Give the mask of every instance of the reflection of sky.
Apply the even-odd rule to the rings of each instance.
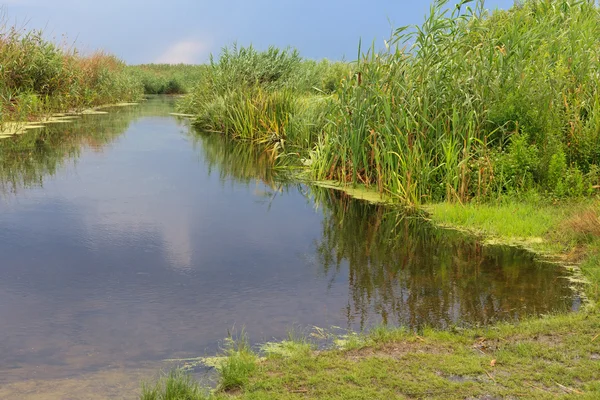
[[[347,283],[340,284],[338,293],[325,294],[315,280],[318,274],[315,265],[306,254],[313,252],[313,241],[319,237],[321,217],[300,193],[293,192],[279,197],[269,205],[263,194],[270,190],[261,184],[221,184],[217,170],[209,176],[185,135],[187,128],[178,126],[170,118],[145,118],[131,125],[127,133],[104,152],[85,151],[75,165],[44,179],[44,189],[23,190],[16,199],[0,203],[0,251],[2,258],[0,269],[0,351],[10,362],[67,359],[69,354],[96,353],[101,364],[120,354],[127,360],[169,356],[180,351],[188,356],[213,346],[234,326],[247,326],[258,340],[283,335],[295,322],[306,326],[327,320],[329,315],[339,315],[347,300]]]

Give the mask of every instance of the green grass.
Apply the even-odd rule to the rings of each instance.
[[[347,63],[309,60],[301,58],[296,50],[271,48],[261,52],[253,47],[238,47],[234,45],[230,48],[224,48],[217,61],[212,58],[198,84],[179,104],[179,111],[196,115],[195,124],[200,130],[222,133],[235,139],[263,146],[267,151],[281,153],[306,153],[315,143],[326,120],[332,93],[338,88],[340,79],[351,69]]]
[[[172,95],[189,93],[195,85],[202,81],[203,74],[207,67],[204,65],[196,65],[178,64],[174,65],[166,64],[143,64],[128,66],[128,72],[136,79],[140,81],[143,86],[145,94],[165,94]]]
[[[200,387],[199,383],[190,376],[181,371],[174,370],[160,378],[155,384],[142,384],[142,393],[140,397],[143,400],[201,400],[208,399],[207,391]]]
[[[434,223],[470,232],[490,241],[522,246],[564,263],[578,264],[583,276],[588,282],[586,292],[593,304],[600,301],[600,200],[591,197],[591,199],[567,200],[553,204],[538,200],[509,200],[492,204],[467,204],[467,205],[444,203],[428,205],[425,209]]]
[[[522,200],[507,198],[503,198],[499,201],[482,203],[441,203],[429,204],[421,207],[431,214],[431,218],[436,224],[462,228],[476,234],[482,234],[490,238],[499,237],[509,241],[529,241],[533,244],[552,233],[557,234],[559,225],[578,211],[580,211],[593,204],[594,200],[564,201],[552,203],[539,198]],[[562,239],[570,240],[564,237]]]
[[[417,334],[401,329],[380,327],[365,335],[360,335],[341,348],[324,351],[307,351],[301,342],[295,348],[300,350],[268,354],[262,359],[255,357],[253,369],[247,369],[233,392],[223,387],[211,394],[211,399],[281,399],[312,398],[345,399],[429,398],[450,399],[481,398],[488,396],[503,398],[558,398],[576,394],[584,398],[597,398],[600,394],[599,334],[600,326],[597,314],[581,313],[528,320],[517,324],[502,324],[487,328],[450,332],[426,329]],[[198,400],[205,397],[191,397]]]
[[[79,110],[101,105],[138,100],[141,96],[141,85],[125,71],[125,64],[114,56],[101,52],[96,52],[84,57],[75,49],[64,49],[45,39],[42,31],[25,31],[7,25],[5,21],[0,21],[0,96],[0,131],[4,131],[9,122],[34,120],[52,113]]]

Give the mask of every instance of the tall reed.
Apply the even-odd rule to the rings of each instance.
[[[261,52],[252,47],[233,46],[222,50],[218,60],[212,57],[208,66],[196,87],[180,104],[180,110],[197,115],[195,125],[204,130],[223,133],[234,138],[266,146],[271,151],[310,148],[316,140],[321,128],[324,124],[331,94],[337,87],[340,77],[348,68],[346,63],[332,63],[325,60],[319,62],[302,59],[296,50],[271,48]]]
[[[452,10],[446,0],[436,0],[423,25],[397,29],[384,52],[378,52],[373,48],[359,56],[356,73],[344,81],[337,93],[324,134],[312,154],[313,176],[318,179],[334,179],[349,183],[362,183],[393,195],[408,203],[445,200],[461,202],[531,189],[547,191],[557,196],[586,194],[598,181],[600,126],[599,75],[597,67],[600,56],[600,12],[595,2],[578,0],[529,0],[518,4],[509,10],[489,13],[480,0],[470,9],[468,1],[462,1]]]
[[[97,52],[90,55],[81,55],[75,48],[65,49],[45,39],[42,31],[27,31],[2,23],[0,29],[0,122],[28,120],[47,113],[86,108],[103,104],[135,100],[141,96],[141,84],[125,71],[125,64],[114,56],[101,52]]]

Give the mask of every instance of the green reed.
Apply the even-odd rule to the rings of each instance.
[[[325,121],[331,94],[337,87],[341,74],[348,70],[347,64],[302,59],[296,50],[271,48],[261,52],[252,47],[233,47],[223,49],[217,62],[213,57],[195,89],[180,104],[180,111],[196,114],[196,126],[205,131],[219,132],[240,140],[256,143],[276,151],[293,151],[310,148],[316,140]]]
[[[485,199],[498,194],[536,189],[558,196],[587,194],[598,181],[600,126],[597,61],[600,56],[600,13],[596,2],[568,0],[529,0],[506,11],[486,12],[483,1],[477,1],[474,9],[465,0],[449,11],[447,0],[436,0],[424,25],[397,29],[384,52],[378,52],[373,48],[359,57],[356,74],[347,78],[340,87],[329,117],[330,122],[312,154],[313,177],[368,185],[389,193],[408,203],[446,200],[463,202],[472,199]]]
[[[28,120],[53,112],[77,110],[105,104],[138,99],[141,94],[141,85],[125,71],[124,63],[112,55],[98,52],[83,57],[75,48],[63,48],[45,39],[41,31],[23,31],[0,21],[0,100],[0,122]]]
[[[307,159],[314,180],[332,179],[349,184],[362,184],[393,196],[405,203],[486,201],[507,194],[516,196],[532,190],[556,198],[590,195],[600,186],[600,106],[598,64],[600,57],[600,7],[589,0],[526,0],[508,10],[486,11],[484,1],[462,1],[452,8],[447,0],[436,0],[422,25],[396,29],[383,51],[374,45],[364,53],[360,47],[356,64],[304,61],[295,50],[270,48],[262,52],[252,48],[225,47],[218,60],[212,59],[195,89],[179,104],[182,111],[196,115],[196,125],[203,130],[221,132],[233,138],[263,144],[271,150]]]

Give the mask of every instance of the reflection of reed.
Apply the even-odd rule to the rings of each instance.
[[[273,153],[256,146],[252,146],[246,142],[235,141],[228,138],[223,135],[211,133],[197,133],[192,136],[195,145],[201,149],[210,174],[215,169],[219,171],[221,180],[232,179],[239,182],[248,183],[258,180],[263,182],[267,186],[273,188],[280,186],[280,182],[282,178],[280,169],[275,168],[276,161]]]
[[[349,274],[350,298],[348,309],[348,325],[358,322],[364,328],[370,317],[377,316],[385,323],[406,324],[412,327],[427,325],[446,326],[458,323],[487,323],[494,320],[515,318],[527,314],[539,314],[568,306],[571,292],[566,283],[559,284],[560,268],[536,263],[530,254],[505,247],[483,247],[476,241],[458,233],[439,230],[418,219],[407,217],[400,213],[383,207],[354,200],[341,192],[316,187],[312,192],[316,201],[324,206],[325,212],[322,240],[317,244],[317,251],[325,274],[338,274],[347,265]]]
[[[54,175],[68,160],[75,160],[79,158],[84,148],[90,148],[96,151],[100,151],[126,131],[131,123],[145,116],[167,115],[172,109],[172,100],[159,98],[152,100],[146,104],[138,106],[114,108],[106,115],[85,116],[72,122],[63,124],[51,124],[41,130],[30,131],[24,134],[14,137],[0,140],[0,193],[15,193],[21,188],[28,188],[42,185],[45,178]]]

